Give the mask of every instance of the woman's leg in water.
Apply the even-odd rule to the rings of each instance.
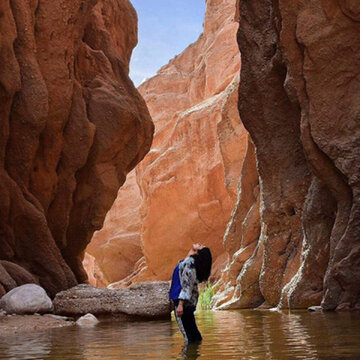
[[[197,327],[194,314],[195,309],[191,307],[188,307],[184,306],[184,309],[183,314],[180,318],[177,314],[177,304],[175,304],[175,317],[180,330],[182,333],[184,337],[185,343],[191,343],[198,342],[202,340],[202,337]]]

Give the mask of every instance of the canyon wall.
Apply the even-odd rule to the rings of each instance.
[[[139,186],[137,185],[135,169],[127,177],[125,184],[119,191],[115,202],[106,216],[102,230],[96,232],[86,250],[88,254],[92,256],[97,265],[94,267],[91,263],[85,264],[85,268],[90,276],[104,279],[106,284],[113,283],[123,279],[133,272],[136,264],[143,255],[141,247],[141,227],[140,208],[142,199]],[[99,283],[90,279],[90,283],[95,284]]]
[[[360,165],[360,103],[359,98],[360,34],[360,6],[358,1],[314,0],[278,1],[266,0],[262,1],[238,1],[241,17],[238,38],[242,59],[239,107],[242,120],[254,142],[260,185],[260,209],[261,227],[255,229],[260,236],[244,263],[230,263],[220,285],[220,291],[213,303],[220,308],[253,307],[265,302],[264,306],[274,306],[298,308],[321,304],[325,310],[360,309]],[[232,222],[245,219],[243,215],[235,213]],[[240,250],[247,250],[244,244],[240,244]]]
[[[237,107],[240,63],[240,56],[236,39],[238,20],[235,13],[236,1],[208,0],[204,23],[204,31],[197,41],[159,70],[157,75],[141,85],[139,90],[146,102],[155,124],[155,134],[151,151],[136,169],[137,182],[129,183],[129,193],[139,193],[134,187],[139,187],[141,196],[139,218],[134,214],[138,211],[136,203],[128,207],[128,201],[122,198],[121,190],[102,231],[94,236],[95,245],[90,244],[89,251],[95,258],[104,273],[109,274],[111,268],[131,265],[139,255],[125,259],[121,254],[117,259],[118,248],[128,241],[124,236],[130,233],[140,241],[144,257],[134,267],[134,273],[116,286],[121,286],[145,280],[166,280],[170,278],[173,268],[177,261],[186,255],[192,243],[199,242],[211,247],[215,259],[214,276],[217,277],[227,258],[222,245],[222,238],[237,198],[237,185],[246,151],[248,135],[240,120]],[[129,220],[133,221],[136,216],[140,229],[134,225],[133,230],[128,230]],[[115,275],[121,280],[122,272]],[[109,280],[114,281],[114,275],[109,276]]]
[[[137,19],[135,11],[128,0],[54,1],[33,1],[5,0],[0,3],[0,196],[0,295],[21,284],[28,282],[40,283],[51,295],[85,280],[86,276],[81,263],[86,246],[95,230],[101,228],[104,218],[127,174],[144,157],[152,144],[153,126],[145,103],[128,77],[128,66],[131,53],[137,41]]]

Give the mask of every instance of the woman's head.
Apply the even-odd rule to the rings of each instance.
[[[212,255],[210,249],[202,245],[198,244],[194,244],[193,248],[195,253],[191,255],[194,259],[195,261],[195,267],[198,281],[201,283],[202,282],[207,281],[209,277],[211,272],[212,262]],[[200,245],[200,247],[195,246],[195,250],[194,245]]]

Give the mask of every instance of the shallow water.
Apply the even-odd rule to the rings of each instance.
[[[272,359],[276,360],[289,359],[360,359],[360,313],[318,313],[296,312],[292,313],[251,310],[247,311],[232,311],[216,312],[206,311],[197,313],[198,324],[204,338],[203,342],[198,346],[190,346],[186,349],[182,349],[183,339],[177,328],[175,321],[128,322],[104,322],[92,328],[71,327],[51,330],[42,333],[3,337],[0,341],[0,359],[59,359],[66,360],[119,359],[123,360],[134,359],[215,359],[219,360],[236,359]]]

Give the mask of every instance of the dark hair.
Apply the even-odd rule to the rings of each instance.
[[[209,277],[211,272],[212,262],[212,257],[210,249],[206,247],[205,247],[198,251],[199,252],[195,255],[190,255],[194,258],[195,262],[196,275],[198,280],[200,283],[208,280]]]

